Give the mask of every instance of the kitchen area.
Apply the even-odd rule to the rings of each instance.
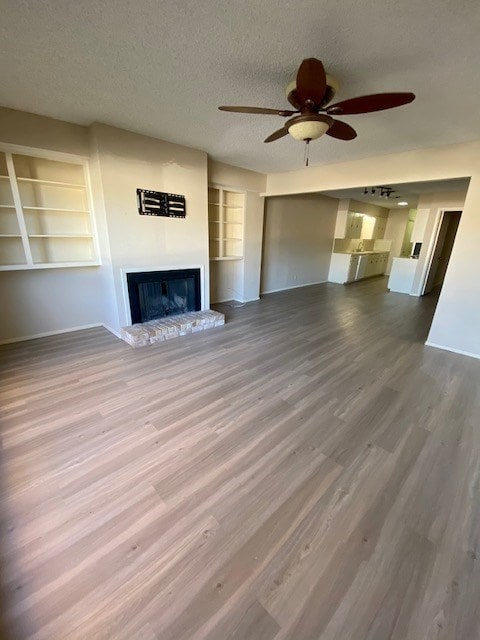
[[[392,247],[392,239],[386,236],[389,217],[389,208],[343,197],[339,202],[335,232],[335,236],[332,253],[328,281],[341,284],[351,283],[371,277],[383,275],[388,272],[390,254]]]
[[[386,289],[392,292],[421,296],[439,288],[443,282],[459,224],[469,182],[468,177],[388,186],[370,186],[362,188],[323,192],[329,196],[339,199],[328,281],[341,284],[349,284],[377,276],[387,276]]]

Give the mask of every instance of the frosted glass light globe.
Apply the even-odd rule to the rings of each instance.
[[[330,124],[326,122],[317,120],[309,120],[296,123],[289,126],[288,131],[291,136],[297,140],[303,141],[306,140],[316,140],[328,131]]]

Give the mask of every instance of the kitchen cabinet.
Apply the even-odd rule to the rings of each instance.
[[[351,255],[347,273],[346,282],[352,282],[356,280],[360,256],[356,255]]]
[[[387,219],[379,217],[375,219],[375,223],[374,225],[372,238],[375,239],[383,239],[385,236],[386,227],[387,223]]]
[[[363,222],[363,215],[358,213],[350,212],[349,210],[347,217],[347,224],[345,238],[361,238]]]
[[[362,220],[361,237],[363,239],[372,239],[374,236],[374,230],[377,219],[372,216],[364,215]]]
[[[355,269],[355,273],[353,276],[353,281],[356,276],[356,267],[358,264],[358,256],[353,256],[352,254],[344,253],[333,253],[331,259],[328,278],[329,282],[344,284],[349,281],[349,277],[352,277],[351,271],[352,267],[352,259],[355,258],[356,264]]]
[[[358,266],[356,280],[384,274],[385,272],[388,259],[388,253],[375,253],[373,254],[369,254],[361,255]]]
[[[356,254],[340,253],[333,253],[330,266],[328,281],[343,284],[359,280],[373,276],[385,274],[389,254],[386,252],[378,253],[360,253]]]

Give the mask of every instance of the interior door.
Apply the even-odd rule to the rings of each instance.
[[[424,290],[423,295],[430,293],[434,287],[442,284],[444,279],[454,242],[460,219],[461,212],[445,212],[441,222],[433,255]]]

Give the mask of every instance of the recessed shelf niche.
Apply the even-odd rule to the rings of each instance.
[[[208,190],[209,234],[209,240],[210,260],[214,261],[227,260],[238,260],[243,259],[245,192],[225,188],[221,186],[211,185]]]
[[[0,270],[99,265],[95,233],[89,194],[87,169],[85,161],[66,161],[59,156],[45,157],[0,150]]]

